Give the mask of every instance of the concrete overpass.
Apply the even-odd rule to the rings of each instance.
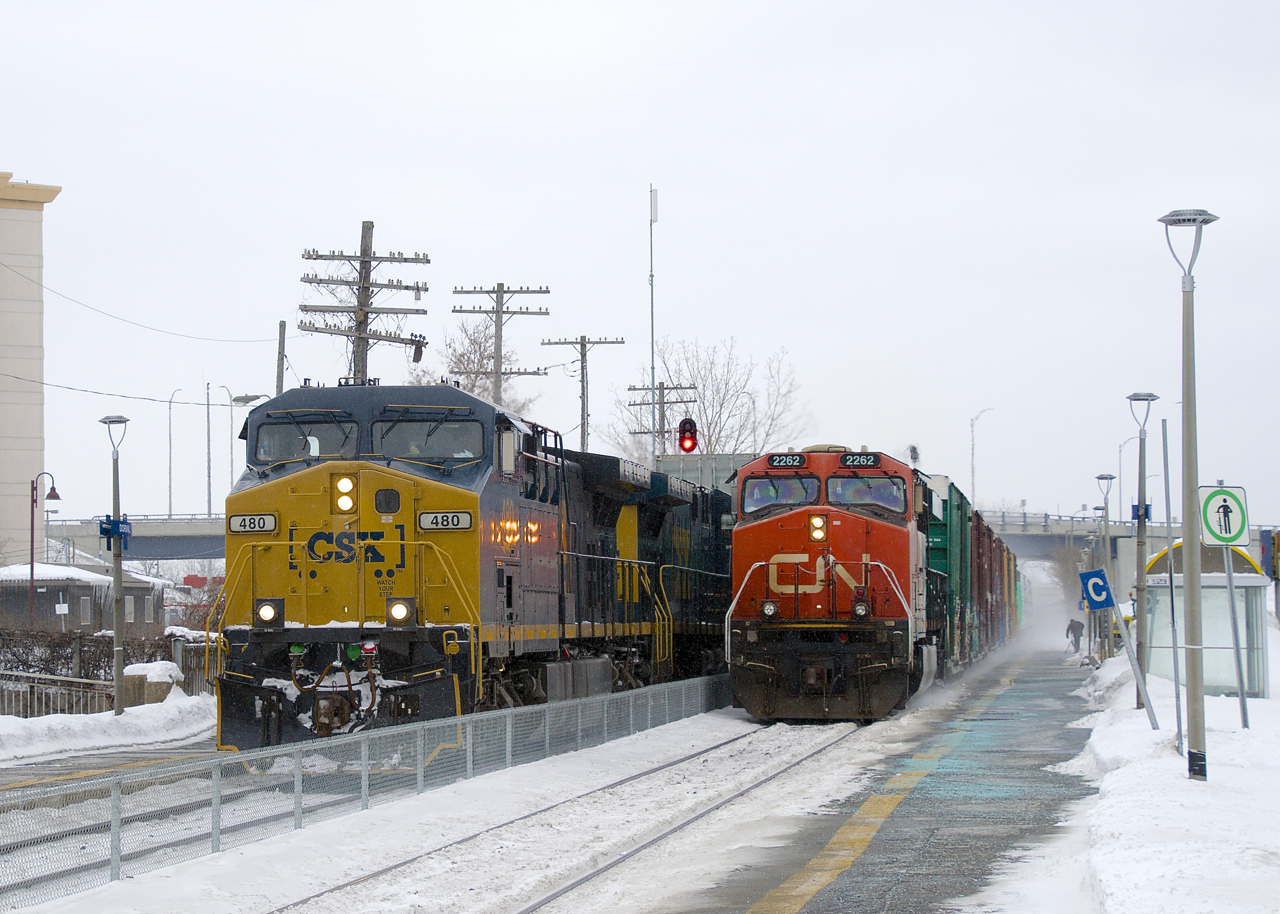
[[[129,516],[133,528],[125,558],[131,560],[223,559],[225,554],[225,521],[222,515],[174,515],[170,516]],[[83,553],[110,560],[110,550],[105,539],[99,537],[99,518],[83,520],[51,520],[48,526],[48,537],[52,544],[70,544]]]

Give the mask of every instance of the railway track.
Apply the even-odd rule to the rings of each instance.
[[[859,729],[853,723],[816,727],[764,726],[622,779],[457,838],[272,910],[269,914],[303,910],[310,912],[378,910],[397,899],[403,903],[406,886],[430,886],[429,907],[447,909],[454,903],[476,902],[476,892],[492,893],[484,909],[534,912],[735,800],[767,784],[848,738]],[[498,884],[490,885],[476,875],[490,869],[495,854],[507,859]],[[595,836],[586,836],[560,823],[593,821]],[[581,867],[581,848],[587,842],[597,849],[586,872]],[[520,849],[538,848],[534,855],[517,860]]]

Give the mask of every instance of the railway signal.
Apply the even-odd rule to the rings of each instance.
[[[697,445],[697,429],[695,421],[692,418],[686,417],[679,423],[678,430],[678,446],[683,453],[689,453],[696,449]]]

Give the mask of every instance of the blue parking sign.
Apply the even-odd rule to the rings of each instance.
[[[1079,573],[1081,582],[1090,610],[1098,610],[1116,606],[1104,569]]]

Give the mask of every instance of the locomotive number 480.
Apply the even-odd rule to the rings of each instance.
[[[233,533],[246,533],[271,532],[276,529],[276,517],[272,514],[247,514],[243,515],[231,515],[227,518],[228,530]]]
[[[466,530],[472,528],[472,516],[470,512],[421,512],[418,517],[419,528],[425,530]]]

